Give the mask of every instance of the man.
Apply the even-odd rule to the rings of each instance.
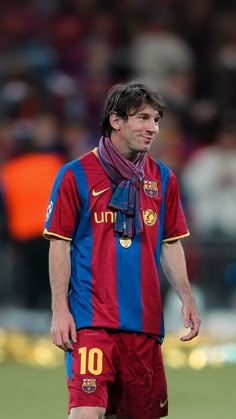
[[[41,115],[32,121],[30,130],[19,124],[16,131],[18,135],[8,139],[15,151],[1,166],[0,181],[3,202],[2,209],[4,224],[4,240],[8,240],[15,256],[12,262],[12,282],[15,293],[11,292],[10,299],[16,299],[11,301],[17,303],[21,309],[33,310],[37,309],[44,310],[50,308],[50,294],[48,284],[48,246],[42,236],[42,230],[45,218],[45,208],[48,202],[48,198],[56,175],[61,166],[66,162],[58,151],[52,147],[55,143],[57,128],[56,124],[51,115]]]
[[[53,313],[51,331],[53,343],[66,352],[69,396],[69,419],[101,419],[105,414],[130,419],[155,419],[167,415],[168,408],[167,389],[161,351],[164,330],[158,272],[160,261],[170,281],[183,303],[184,326],[191,329],[181,339],[186,342],[198,335],[200,323],[195,301],[190,289],[183,250],[179,239],[189,235],[180,203],[178,186],[174,174],[165,166],[146,155],[159,131],[159,119],[163,116],[164,106],[160,97],[143,84],[132,82],[126,84],[114,85],[107,98],[102,119],[102,136],[97,149],[66,165],[60,170],[53,189],[48,210],[44,236],[50,239],[49,264]]]

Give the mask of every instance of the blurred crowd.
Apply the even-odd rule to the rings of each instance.
[[[48,243],[41,237],[48,195],[58,168],[65,162],[76,158],[96,145],[100,136],[100,120],[105,97],[112,84],[133,79],[145,82],[160,93],[166,102],[166,113],[160,124],[160,134],[151,151],[152,156],[163,161],[174,171],[180,183],[182,198],[191,235],[186,248],[191,280],[202,289],[208,307],[236,307],[236,219],[235,215],[236,193],[236,3],[228,0],[33,0],[9,0],[1,5],[0,30],[0,215],[0,301],[33,308],[50,308],[47,263]]]

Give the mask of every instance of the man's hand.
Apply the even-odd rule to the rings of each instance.
[[[189,297],[191,298],[186,298],[183,303],[182,312],[184,323],[184,327],[186,328],[190,328],[190,330],[188,334],[184,336],[183,336],[179,339],[184,342],[189,341],[198,336],[201,322],[198,312],[195,300],[193,297]]]
[[[70,312],[68,308],[65,308],[53,313],[51,327],[51,335],[52,341],[56,346],[65,351],[73,351],[73,345],[77,340],[75,323],[73,317]]]

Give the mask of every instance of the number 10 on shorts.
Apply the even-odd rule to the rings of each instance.
[[[80,373],[81,375],[90,373],[94,375],[99,375],[102,373],[103,367],[103,352],[98,348],[93,348],[89,349],[86,347],[83,347],[79,348],[78,352],[80,356]]]

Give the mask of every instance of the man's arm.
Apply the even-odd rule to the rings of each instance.
[[[194,296],[193,296],[188,278],[184,251],[180,240],[175,241],[167,243],[166,242],[162,244],[162,252],[161,261],[162,267],[169,281],[179,297],[183,304],[182,308],[182,312],[184,323],[184,327],[191,329],[189,333],[185,336],[181,337],[181,341],[188,341],[192,339],[198,335],[200,326],[200,320]]]
[[[70,250],[70,241],[55,239],[50,239],[49,262],[49,273],[51,290],[52,300],[52,312],[51,335],[53,343],[60,348],[64,350],[73,350],[72,342],[76,342],[76,329],[74,320],[68,308],[68,303],[67,299],[69,282],[71,269]]]

